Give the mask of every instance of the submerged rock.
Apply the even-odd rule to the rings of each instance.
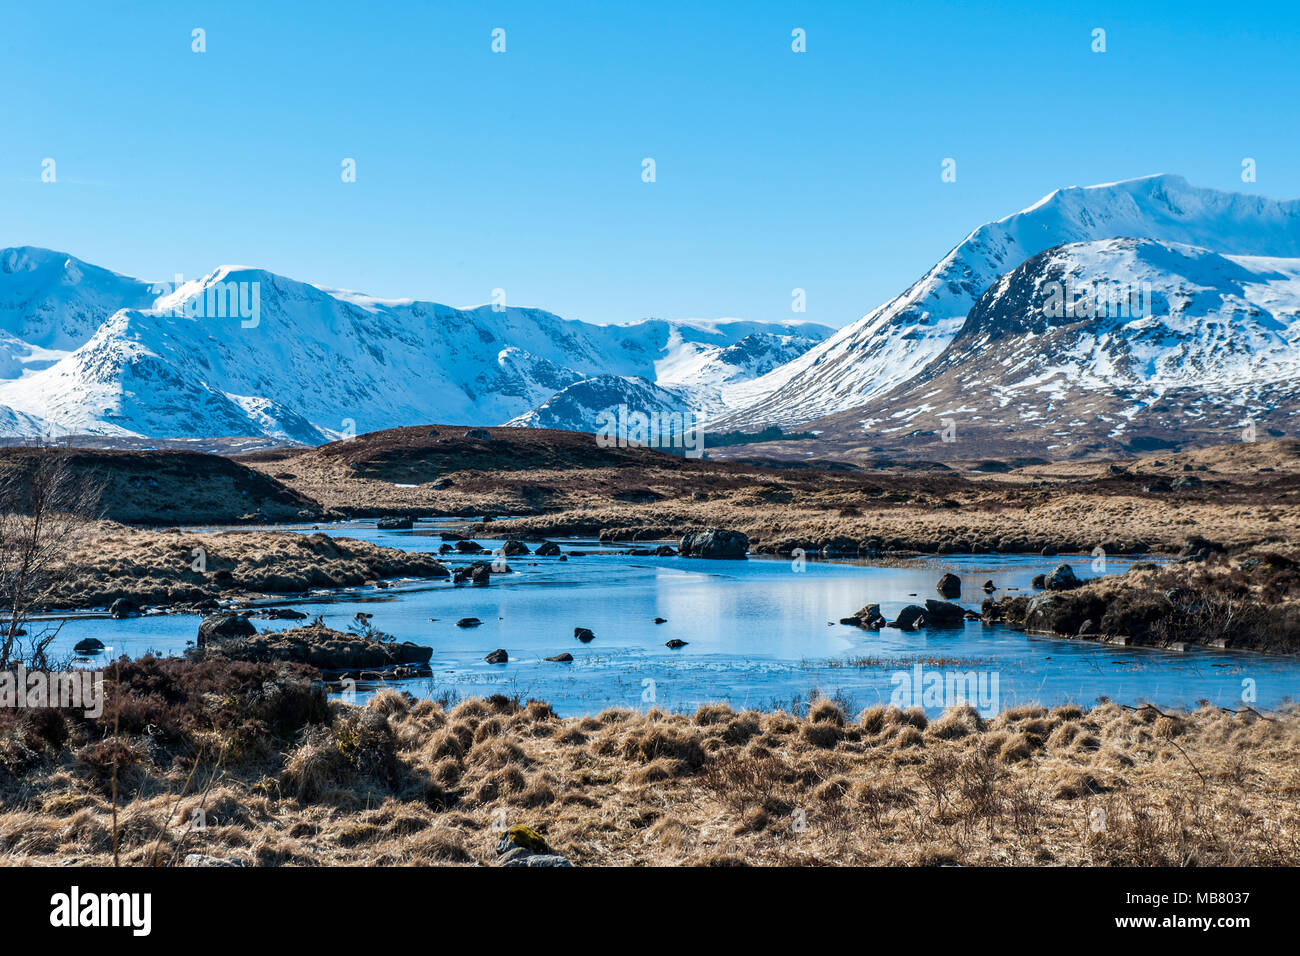
[[[738,531],[721,529],[708,529],[703,531],[688,533],[681,538],[679,544],[679,553],[684,557],[690,557],[714,559],[737,559],[746,557],[750,543],[746,535]]]
[[[1061,564],[1045,577],[1043,587],[1048,590],[1055,591],[1068,590],[1079,587],[1082,583],[1068,564]]]
[[[121,619],[140,616],[142,610],[137,603],[128,598],[118,598],[112,604],[109,609],[110,618]]]
[[[244,615],[229,613],[211,615],[204,618],[198,627],[197,646],[202,649],[209,644],[250,637],[257,634],[256,628]]]
[[[965,610],[954,603],[927,599],[925,605],[925,623],[927,627],[940,628],[954,628],[964,626],[965,618]]]
[[[919,628],[925,621],[925,609],[916,605],[906,605],[899,613],[895,620],[887,623],[887,626],[907,630]]]

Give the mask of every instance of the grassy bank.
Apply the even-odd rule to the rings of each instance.
[[[145,659],[109,671],[109,702],[99,721],[38,710],[0,712],[0,863],[108,863],[113,856],[112,785],[116,766],[118,851],[127,865],[180,865],[192,852],[251,865],[491,863],[503,827],[525,823],[574,864],[804,864],[1287,865],[1300,858],[1300,713],[1231,713],[1207,707],[1183,715],[1104,704],[1093,709],[1020,707],[987,721],[965,708],[928,722],[921,712],[875,707],[855,716],[820,698],[806,714],[742,712],[711,705],[690,715],[612,710],[590,717],[559,719],[544,702],[473,698],[449,707],[384,691],[363,708],[328,702],[309,671],[285,665],[210,663]]]

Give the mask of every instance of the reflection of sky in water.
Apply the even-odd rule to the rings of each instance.
[[[667,709],[692,709],[704,702],[725,700],[734,706],[779,707],[811,693],[842,694],[859,707],[890,700],[894,674],[921,660],[928,670],[997,673],[1002,708],[1028,702],[1093,704],[1102,695],[1120,702],[1192,707],[1200,699],[1239,708],[1244,679],[1254,680],[1257,708],[1274,707],[1300,692],[1300,660],[1201,650],[1179,653],[1042,638],[974,622],[952,631],[865,631],[835,623],[869,603],[879,603],[888,618],[906,604],[937,597],[935,582],[948,569],[963,578],[962,605],[978,610],[984,581],[1028,591],[1032,577],[1065,561],[1082,577],[1093,576],[1091,556],[946,555],[900,568],[810,561],[797,573],[788,559],[761,558],[729,562],[594,554],[562,561],[524,556],[508,560],[514,574],[494,576],[488,589],[425,583],[284,602],[345,630],[359,609],[374,614],[373,625],[399,638],[433,647],[433,677],[390,685],[420,696],[504,694],[548,700],[563,716],[614,706],[644,708],[652,680],[655,703]],[[80,638],[95,636],[122,654],[180,653],[195,635],[199,618],[192,615],[160,615],[125,621],[78,619],[66,622],[54,647],[65,655]],[[341,527],[327,531],[417,551],[436,551],[440,538],[428,532],[378,532],[374,528]],[[482,657],[499,646],[511,654],[507,665],[487,665]],[[592,628],[597,638],[588,645],[573,639],[574,626]],[[609,551],[589,541],[562,544],[565,550]],[[462,617],[478,617],[484,625],[469,630],[454,627]],[[255,620],[259,629],[282,629],[297,622]],[[563,651],[575,656],[569,665],[542,660]],[[1132,560],[1110,558],[1107,571],[1122,571]],[[690,642],[678,651],[663,646],[672,637]],[[465,563],[473,558],[452,555],[447,563]]]

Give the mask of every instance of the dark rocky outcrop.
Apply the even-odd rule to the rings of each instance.
[[[894,621],[888,622],[887,626],[900,629],[909,630],[919,628],[925,621],[925,608],[915,605],[906,605],[899,613]]]
[[[509,656],[505,649],[498,648],[487,655],[484,659],[488,664],[504,664],[508,662]]]
[[[561,555],[561,549],[553,542],[548,541],[543,543],[535,549],[534,554],[540,556],[557,556]]]
[[[554,662],[573,662],[573,655],[567,652],[544,658],[545,661]]]
[[[582,627],[574,627],[574,637],[583,642],[584,643],[588,643],[592,641],[595,635],[590,629]]]
[[[483,622],[479,619],[475,617],[467,617],[458,620],[456,623],[456,627],[465,628],[476,627],[481,626]]]
[[[1075,574],[1069,564],[1062,564],[1045,576],[1043,586],[1046,590],[1053,591],[1071,590],[1080,586],[1082,582]]]
[[[121,619],[136,617],[141,614],[141,609],[136,602],[128,598],[124,598],[115,599],[109,609],[110,618]]]
[[[665,642],[665,646],[673,649],[677,649],[685,646],[689,643],[683,640],[675,638]]]
[[[954,628],[964,626],[965,618],[965,610],[957,605],[949,602],[927,599],[925,603],[925,626],[935,628]]]
[[[885,619],[881,613],[879,604],[868,604],[850,617],[841,619],[840,623],[867,629],[878,630],[886,624]]]
[[[948,599],[955,599],[961,597],[961,580],[957,575],[950,573],[944,573],[937,583],[936,589],[941,596]]]
[[[749,549],[749,538],[741,532],[721,529],[708,529],[703,531],[688,533],[681,538],[678,547],[679,553],[684,557],[716,559],[737,559],[745,557]]]
[[[256,628],[244,615],[229,613],[210,615],[202,620],[198,628],[197,647],[203,648],[212,644],[230,640],[250,637],[257,634]]]
[[[404,517],[383,517],[376,520],[376,528],[379,530],[410,530],[413,526],[413,519],[408,516]]]

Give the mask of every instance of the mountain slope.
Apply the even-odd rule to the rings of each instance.
[[[717,426],[750,428],[767,424],[792,425],[860,406],[903,385],[939,356],[957,336],[977,298],[997,279],[1037,253],[1062,244],[1125,237],[1157,239],[1213,249],[1226,254],[1300,257],[1300,201],[1282,201],[1195,187],[1176,175],[1159,175],[1117,183],[1057,190],[1023,211],[978,228],[910,288],[803,355],[752,384],[760,399],[719,421]]]
[[[1252,421],[1258,440],[1294,432],[1300,412],[1300,259],[1230,256],[1188,245],[1151,240],[1123,239],[1063,245],[1036,255],[994,283],[974,305],[962,329],[940,356],[904,385],[856,409],[813,422],[823,438],[925,455],[955,457],[1024,453],[1029,449],[1055,457],[1155,449],[1189,443],[1221,443],[1238,439]]]
[[[0,259],[17,265],[0,277],[0,302],[12,303],[6,320],[17,351],[43,342],[48,362],[13,367],[0,383],[0,428],[11,434],[33,434],[47,429],[107,436],[199,437],[253,435],[316,443],[355,432],[439,420],[497,423],[527,413],[570,385],[602,374],[655,379],[658,366],[694,369],[700,382],[718,381],[708,400],[720,401],[721,388],[746,375],[746,362],[761,371],[829,334],[823,327],[775,327],[766,334],[759,323],[647,321],[627,326],[602,326],[566,320],[539,309],[479,307],[465,310],[414,300],[387,300],[322,288],[257,269],[227,266],[154,299],[145,284],[41,250],[5,250]],[[772,338],[765,354],[719,357],[749,337]],[[113,310],[115,298],[132,305]]]

